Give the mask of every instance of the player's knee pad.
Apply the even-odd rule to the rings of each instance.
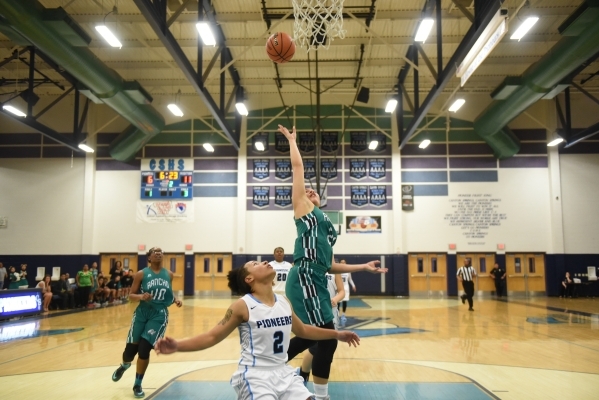
[[[125,349],[123,353],[123,361],[126,362],[130,362],[134,359],[136,354],[138,353],[138,350],[139,344],[127,343]]]
[[[138,356],[140,359],[145,360],[149,359],[151,350],[153,349],[153,347],[147,340],[142,338],[139,343]]]

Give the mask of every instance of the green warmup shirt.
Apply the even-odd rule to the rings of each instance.
[[[79,271],[78,273],[80,286],[85,287],[92,286],[93,274],[92,272],[88,271],[89,272]]]

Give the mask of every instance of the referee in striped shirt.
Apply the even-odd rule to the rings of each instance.
[[[474,311],[473,306],[474,284],[473,279],[477,276],[476,271],[471,265],[471,260],[467,257],[464,262],[464,266],[460,267],[457,272],[457,277],[462,283],[463,288],[465,292],[461,297],[462,303],[465,304],[465,301],[468,300],[469,307],[469,311]]]

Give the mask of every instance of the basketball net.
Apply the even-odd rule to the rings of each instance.
[[[343,28],[343,18],[342,13],[344,0],[292,0],[295,20],[294,29],[294,39],[297,46],[308,49],[322,47],[328,49],[331,41],[335,38],[344,39],[346,31]]]

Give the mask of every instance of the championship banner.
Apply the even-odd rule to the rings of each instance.
[[[327,179],[333,179],[337,177],[337,160],[332,158],[328,159],[321,159],[321,177]]]
[[[346,216],[346,233],[354,233],[363,234],[380,233],[382,232],[381,217],[379,216]]]
[[[264,151],[268,151],[269,149],[269,134],[267,133],[257,133],[259,134],[255,134],[252,138],[252,148],[254,151],[258,151],[255,146],[256,142],[261,142],[264,146]]]
[[[269,205],[270,187],[268,186],[253,186],[253,195],[252,202],[254,207],[261,208],[267,207]]]
[[[414,209],[414,187],[411,185],[402,185],[402,197],[401,201],[402,205],[402,210],[407,211],[413,211]]]
[[[315,159],[303,159],[304,169],[304,180],[308,180],[312,179],[316,177],[316,168]]]
[[[368,201],[368,186],[350,186],[351,200],[351,204],[360,207],[367,205]]]
[[[281,133],[279,132],[275,132],[275,150],[280,153],[285,153],[286,155],[290,151],[288,139]]]
[[[370,140],[372,141],[374,140],[378,141],[378,145],[374,151],[379,152],[383,152],[386,148],[386,135],[383,134],[379,132],[371,132],[370,136]]]
[[[366,177],[366,159],[364,158],[360,158],[356,159],[351,159],[349,160],[350,166],[350,170],[349,174],[351,178],[358,180],[362,179]]]
[[[268,159],[254,159],[253,162],[253,175],[254,179],[261,180],[268,179],[269,175],[269,164],[270,160]]]
[[[292,186],[275,186],[275,205],[281,208],[285,208],[291,206],[292,202],[292,197],[291,199],[292,191]]]
[[[138,223],[189,223],[194,222],[194,202],[172,201],[157,201],[151,202],[138,200],[137,205],[137,217],[136,219]]]
[[[281,180],[287,180],[291,178],[292,174],[291,163],[290,159],[274,159],[275,167],[275,178]]]
[[[356,152],[360,153],[365,151],[368,147],[367,139],[367,135],[366,132],[351,132],[350,135],[350,146],[353,151]]]
[[[314,151],[315,147],[315,132],[300,132],[297,134],[299,139],[298,142],[298,147],[300,151],[306,153],[310,153]]]
[[[380,179],[386,176],[386,159],[382,158],[376,159],[369,159],[369,176],[374,179]]]
[[[321,147],[323,152],[332,153],[337,151],[338,149],[338,132],[323,132],[322,135],[322,147]]]
[[[370,197],[370,204],[376,206],[382,206],[387,204],[386,190],[386,186],[371,186],[369,187]]]

